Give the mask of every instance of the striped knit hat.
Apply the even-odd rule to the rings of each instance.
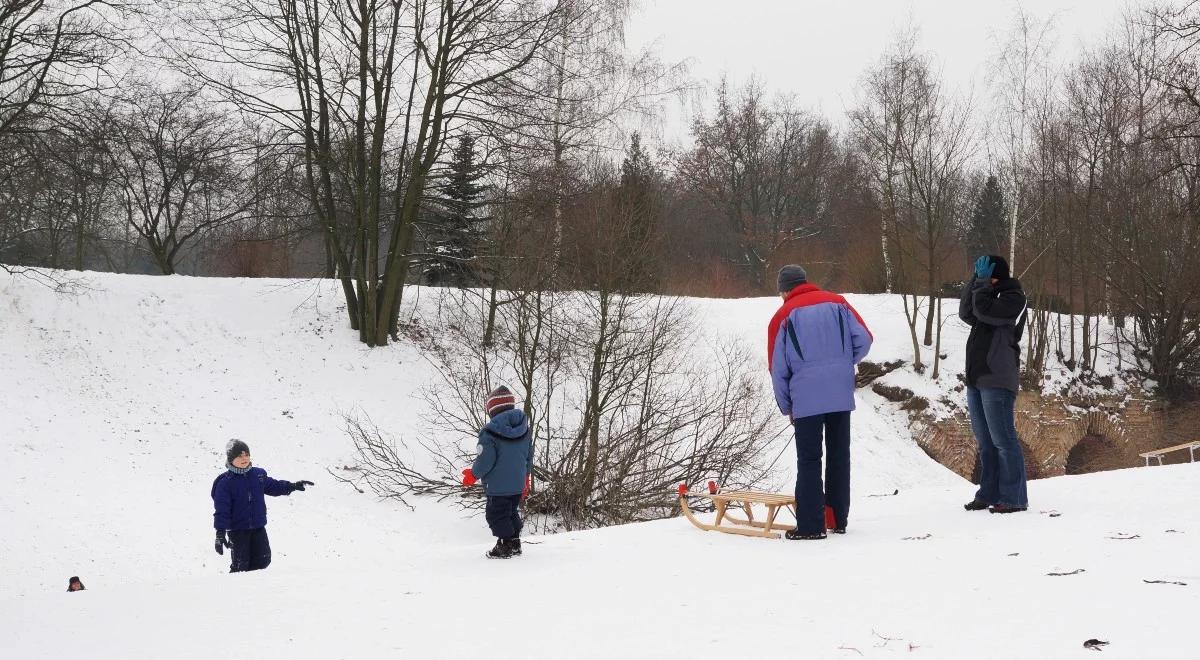
[[[489,417],[494,417],[503,412],[514,409],[515,405],[515,397],[508,387],[501,385],[493,390],[488,397],[486,405],[486,411]]]

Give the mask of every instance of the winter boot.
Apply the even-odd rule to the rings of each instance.
[[[785,537],[789,540],[821,540],[826,538],[826,532],[808,533],[802,533],[795,529],[785,531]]]
[[[975,499],[970,502],[964,505],[964,509],[968,511],[977,511],[981,510],[988,509],[990,505],[982,500]]]
[[[1019,507],[1011,505],[1001,504],[997,504],[990,507],[989,511],[994,514],[1003,514],[1026,511],[1028,507]]]
[[[513,550],[506,539],[497,539],[496,545],[486,554],[487,558],[492,559],[507,559],[513,557]]]
[[[509,545],[511,552],[513,556],[519,556],[522,554],[521,545],[521,541],[519,537],[515,537],[509,540]]]

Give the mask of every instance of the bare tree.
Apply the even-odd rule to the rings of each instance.
[[[1034,127],[1040,104],[1047,103],[1051,82],[1048,61],[1054,45],[1054,18],[1039,21],[1019,5],[1015,10],[1007,33],[1001,37],[992,75],[993,96],[998,110],[992,117],[1003,166],[1002,173],[1008,188],[1009,234],[1009,264],[1014,273],[1018,273],[1016,260],[1018,231],[1022,213],[1026,211],[1023,195],[1034,137]]]
[[[934,328],[940,328],[940,270],[959,218],[965,215],[969,204],[966,177],[967,163],[973,152],[969,107],[951,100],[932,71],[927,56],[917,53],[912,35],[904,35],[897,42],[881,64],[864,78],[864,96],[858,109],[851,113],[863,157],[871,171],[884,211],[884,240],[892,239],[893,245],[884,244],[884,257],[889,280],[911,289],[904,298],[916,369],[924,369],[917,331],[922,289],[928,302],[923,343],[927,346],[934,344]],[[933,377],[937,378],[940,352],[935,350]],[[920,280],[908,280],[920,273]]]
[[[166,91],[143,85],[130,90],[136,94],[122,105],[110,143],[119,183],[119,200],[126,220],[142,240],[163,274],[175,274],[182,250],[199,235],[245,216],[252,201],[242,181],[239,159],[248,142],[221,112],[200,108],[196,100],[199,89],[187,88]]]
[[[37,119],[63,100],[94,88],[97,74],[117,51],[120,36],[115,24],[140,3],[103,0],[6,0],[0,7],[0,136],[13,132],[37,130]]]
[[[543,323],[539,340],[544,360],[522,405],[531,417],[535,448],[534,485],[525,508],[539,527],[576,529],[665,517],[675,513],[674,485],[715,479],[732,487],[749,487],[762,481],[770,465],[763,448],[776,437],[774,411],[742,348],[729,345],[702,346],[679,330],[686,309],[677,301],[643,298],[609,299],[606,312],[597,307],[603,300],[590,294],[558,293],[542,309],[565,310],[552,326]],[[486,302],[465,292],[448,293],[437,326],[420,331],[430,356],[443,380],[426,391],[430,426],[444,432],[443,440],[422,442],[416,447],[387,436],[355,415],[349,431],[359,448],[359,461],[338,477],[385,498],[401,498],[410,493],[461,497],[460,504],[471,509],[483,506],[476,491],[464,491],[457,485],[460,469],[470,464],[477,431],[485,422],[479,400],[494,383],[520,381],[524,366],[519,327],[507,325],[511,319],[532,328],[538,322],[518,319],[513,305],[502,308],[507,319],[496,332],[502,339],[488,348],[480,342]],[[698,356],[706,368],[696,368]]]
[[[796,109],[790,98],[768,103],[761,85],[754,81],[734,92],[724,80],[717,89],[715,115],[711,120],[699,118],[691,129],[697,145],[677,160],[676,181],[699,195],[721,215],[728,232],[738,240],[731,258],[759,291],[765,285],[768,268],[780,252],[797,243],[835,232],[841,219],[831,212],[835,197],[842,192],[831,184],[840,165],[840,147],[828,123],[821,117]]]
[[[411,258],[414,229],[432,170],[442,156],[447,135],[472,123],[485,121],[478,109],[547,46],[562,7],[523,0],[418,0],[409,4],[382,0],[304,0],[282,3],[265,0],[222,0],[216,3],[201,3],[187,21],[192,71],[220,88],[244,110],[275,121],[302,147],[311,206],[324,227],[331,270],[342,282],[352,326],[367,345],[383,345],[395,328]]]

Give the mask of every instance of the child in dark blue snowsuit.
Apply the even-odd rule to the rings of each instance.
[[[490,395],[485,408],[491,420],[479,431],[478,454],[471,469],[474,477],[483,481],[487,498],[485,518],[498,543],[486,554],[490,558],[504,559],[521,554],[520,533],[523,525],[519,509],[532,468],[533,446],[528,419],[522,410],[515,408],[515,397],[507,387],[499,386]]]
[[[270,478],[264,469],[251,466],[248,444],[235,439],[227,445],[227,470],[214,480],[211,493],[214,504],[215,551],[222,555],[225,547],[231,547],[231,573],[263,569],[271,563],[271,551],[265,527],[267,521],[264,495],[283,496],[312,485],[312,481],[287,482]]]

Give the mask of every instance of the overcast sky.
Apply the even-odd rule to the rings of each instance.
[[[1018,3],[1014,0],[642,0],[627,33],[628,46],[636,49],[657,42],[664,61],[689,60],[693,78],[711,83],[724,74],[739,83],[756,74],[770,91],[793,93],[802,107],[819,110],[839,124],[846,108],[854,104],[854,88],[863,71],[877,62],[886,45],[907,25],[918,27],[922,49],[932,53],[946,80],[958,89],[973,89],[978,97],[986,92],[988,69],[986,62],[996,51],[996,41],[1009,26]],[[1119,21],[1126,8],[1143,5],[1135,0],[1026,0],[1019,4],[1039,19],[1054,15],[1057,58],[1068,59],[1086,45],[1098,42]],[[686,133],[686,119],[669,118],[664,137],[670,142]]]

